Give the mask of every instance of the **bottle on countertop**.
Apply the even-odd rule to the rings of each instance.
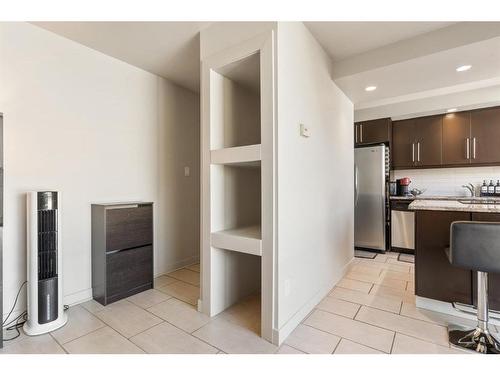
[[[490,179],[490,184],[488,186],[488,196],[494,196],[495,192],[495,186],[492,179],[491,181]]]
[[[495,196],[500,196],[500,180],[497,180],[497,183],[495,187]]]
[[[486,181],[487,180],[483,180],[483,183],[480,190],[480,196],[487,196],[488,194],[488,187]]]

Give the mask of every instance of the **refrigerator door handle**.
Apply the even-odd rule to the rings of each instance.
[[[358,200],[358,168],[356,164],[355,166],[355,185],[355,200],[354,205],[357,206]]]

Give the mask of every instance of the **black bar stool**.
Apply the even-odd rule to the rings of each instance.
[[[500,342],[490,334],[488,327],[489,314],[488,305],[488,272],[500,273],[500,223],[483,222],[459,221],[451,223],[450,248],[445,250],[449,260],[453,266],[477,271],[477,316],[478,322],[475,329],[465,329],[464,327],[448,326],[449,340],[452,345],[487,354],[500,354]]]

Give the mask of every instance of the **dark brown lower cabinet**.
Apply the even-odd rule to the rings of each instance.
[[[415,217],[415,232],[416,238],[415,261],[415,291],[418,296],[449,302],[458,302],[466,304],[472,304],[471,279],[471,271],[451,266],[443,249],[449,246],[450,230],[450,224],[454,221],[468,221],[471,217],[470,213],[464,212],[436,211],[417,211]]]
[[[489,308],[495,310],[500,311],[500,275],[490,273],[488,277]],[[472,221],[496,222],[500,222],[500,214],[486,213],[472,213]],[[474,271],[472,281],[472,286],[473,302],[475,306],[477,303],[477,278],[476,273]]]
[[[417,211],[415,218],[416,249],[415,254],[415,291],[418,296],[449,302],[458,302],[477,305],[477,283],[476,272],[451,266],[444,252],[445,248],[449,246],[450,230],[450,224],[454,221],[471,221],[500,222],[500,214],[439,211]],[[489,274],[489,308],[500,311],[500,274]]]

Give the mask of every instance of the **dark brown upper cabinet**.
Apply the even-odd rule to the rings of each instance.
[[[393,122],[392,152],[392,164],[393,168],[412,168],[415,162],[414,137],[415,119],[397,121]]]
[[[421,167],[429,167],[441,165],[442,159],[442,116],[431,116],[429,117],[416,118],[415,123],[415,165]]]
[[[399,121],[395,121],[393,125],[393,131],[392,154],[393,168],[401,168],[428,167],[441,165],[442,157],[442,152],[441,148],[442,140],[442,116],[430,116],[415,119],[411,119]]]
[[[355,145],[363,145],[383,143],[390,142],[391,136],[391,118],[383,118],[381,119],[372,120],[368,121],[358,122],[354,124],[354,133]]]
[[[499,145],[500,137],[500,107],[494,107],[496,108],[491,108],[476,110],[471,112],[471,129],[470,150],[471,164],[485,164],[500,163],[500,149]]]
[[[443,141],[442,145],[443,165],[460,165],[469,164],[471,160],[471,139],[470,112],[461,112],[459,113],[452,113],[443,116]]]

